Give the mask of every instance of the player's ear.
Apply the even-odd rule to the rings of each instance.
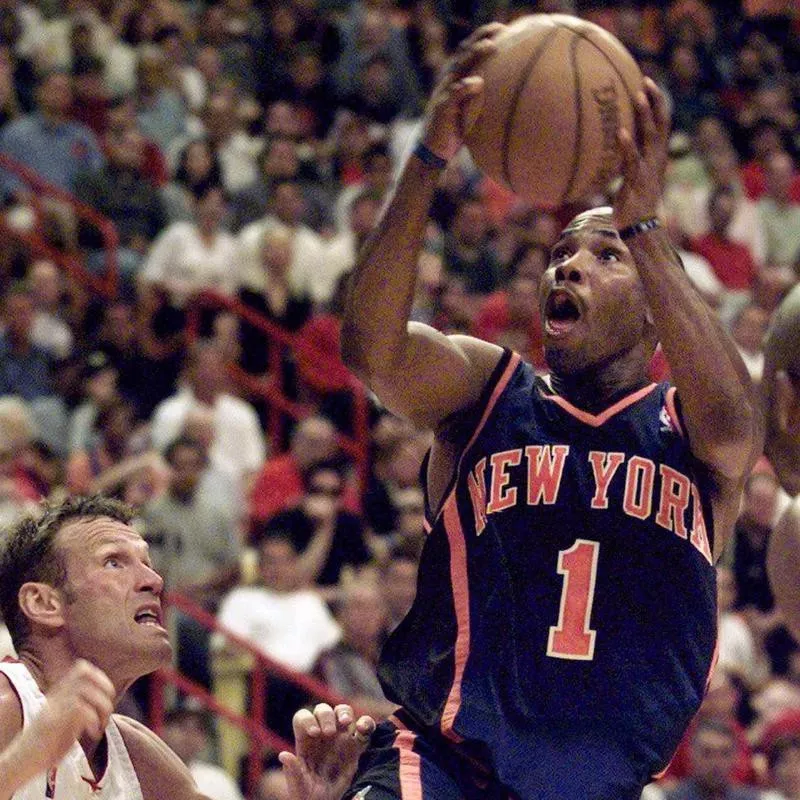
[[[39,625],[54,630],[64,625],[64,592],[48,584],[40,582],[27,582],[21,586],[18,595],[18,602],[21,610],[30,623]]]
[[[778,370],[775,375],[775,389],[774,393],[775,415],[780,432],[800,441],[800,395],[787,372],[783,370]]]

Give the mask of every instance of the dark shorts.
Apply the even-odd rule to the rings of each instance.
[[[439,734],[415,728],[400,711],[398,716],[380,724],[373,735],[370,745],[361,758],[354,781],[342,800],[439,800],[516,800],[515,796],[505,787],[500,784],[485,763],[468,754]]]

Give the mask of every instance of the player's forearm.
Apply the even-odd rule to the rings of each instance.
[[[678,389],[693,453],[713,469],[731,479],[739,479],[749,471],[763,444],[763,425],[756,391],[734,344],[713,312],[701,298],[680,266],[665,233],[660,229],[634,236],[626,242],[636,262],[663,349],[669,363],[674,382]]]
[[[413,154],[409,159],[395,193],[378,226],[364,246],[352,274],[342,333],[342,354],[347,365],[367,379],[372,375],[388,370],[401,361],[409,340],[407,326],[412,306],[417,275],[417,263],[428,220],[428,214],[434,191],[441,171],[424,164]]]

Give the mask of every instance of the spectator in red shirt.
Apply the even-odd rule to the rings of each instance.
[[[514,349],[537,367],[545,367],[542,347],[541,328],[538,307],[538,288],[539,280],[549,261],[548,249],[538,244],[528,244],[519,248],[510,265],[512,277],[507,286],[487,296],[479,306],[474,325],[474,336]]]
[[[747,247],[730,239],[727,230],[733,216],[736,204],[735,192],[729,187],[721,186],[714,189],[709,197],[708,208],[710,223],[710,232],[691,241],[690,249],[706,258],[717,276],[728,291],[746,291],[751,289],[756,277],[756,267],[754,259]]]
[[[766,165],[772,156],[779,153],[787,153],[786,144],[782,133],[775,123],[768,119],[761,119],[754,127],[750,135],[750,145],[753,155],[752,159],[743,165],[740,170],[742,181],[747,197],[752,200],[759,200],[766,193]],[[795,171],[791,181],[789,196],[791,202],[800,203],[800,173]]]
[[[266,521],[279,512],[295,506],[302,498],[304,493],[303,475],[314,465],[333,459],[339,454],[335,429],[331,422],[320,416],[311,416],[299,422],[292,435],[290,448],[287,452],[268,458],[254,484],[250,502],[251,519],[253,523]],[[349,511],[358,507],[358,502],[351,489],[347,486],[343,500],[344,507]]]

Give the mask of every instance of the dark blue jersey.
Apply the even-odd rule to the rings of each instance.
[[[467,436],[452,483],[432,520],[421,562],[417,597],[411,611],[386,644],[379,673],[388,697],[403,706],[419,726],[434,728],[450,739],[483,744],[500,779],[525,800],[626,800],[665,767],[701,701],[714,657],[716,638],[716,590],[712,561],[713,525],[708,487],[701,465],[692,457],[676,410],[674,389],[665,384],[644,386],[596,416],[571,406],[516,356],[506,352],[487,387]]]

